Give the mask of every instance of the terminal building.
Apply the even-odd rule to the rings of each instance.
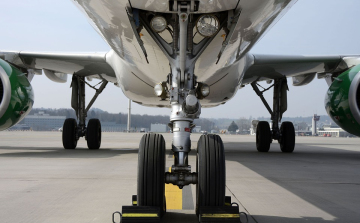
[[[51,115],[44,113],[46,112],[38,112],[40,113],[36,113],[33,115],[29,115],[24,118],[20,123],[12,127],[10,130],[24,130],[45,131],[57,131],[62,130],[63,125],[66,118],[66,116],[49,116]],[[101,127],[103,132],[123,132],[127,130],[127,125],[125,124],[119,124],[115,122],[101,122]],[[88,123],[89,119],[87,119]],[[134,131],[136,130],[131,129]]]
[[[192,129],[192,133],[200,133],[201,131],[201,126],[196,126]]]
[[[336,137],[355,137],[355,136],[347,132],[338,126],[330,125],[325,126],[325,124],[321,130],[318,130],[318,134],[319,136]]]
[[[123,132],[127,131],[127,124],[119,124],[115,122],[101,122],[101,128],[103,132]]]
[[[19,124],[22,124],[28,126],[33,130],[40,131],[57,130],[62,127],[66,118],[66,116],[51,116],[48,114],[43,113],[45,112],[38,112],[40,113],[36,113],[33,115],[29,115],[24,118]]]
[[[151,124],[150,131],[152,132],[163,133],[168,131],[168,129],[167,125],[163,124]]]

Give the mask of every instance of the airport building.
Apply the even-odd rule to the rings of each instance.
[[[11,131],[27,131],[32,130],[31,127],[25,124],[18,124],[16,125],[15,125],[9,128],[8,130]]]
[[[24,124],[28,126],[33,130],[42,131],[53,130],[57,130],[62,127],[66,118],[66,116],[50,116],[50,115],[43,112],[40,112],[33,115],[29,115],[24,118],[19,124]]]
[[[150,131],[153,132],[158,132],[160,133],[167,132],[168,127],[166,126],[168,125],[162,124],[151,124],[151,126]]]
[[[127,131],[127,124],[118,124],[114,122],[101,122],[101,128],[103,132],[122,132]]]
[[[40,112],[33,115],[29,115],[24,118],[20,123],[14,126],[11,130],[28,130],[30,129],[36,131],[43,131],[60,130],[63,126],[66,116],[50,116],[50,115],[43,112]],[[120,124],[113,122],[101,122],[101,127],[103,132],[123,132],[127,130],[127,125],[125,124]],[[89,120],[90,119],[85,120],[88,122]],[[133,128],[132,131],[136,131]]]
[[[200,133],[201,131],[201,126],[196,126],[192,129],[192,133]]]
[[[332,126],[328,125],[330,126],[323,126],[322,130],[318,130],[318,134],[319,136],[336,137],[353,137],[355,136],[347,132],[338,126]]]

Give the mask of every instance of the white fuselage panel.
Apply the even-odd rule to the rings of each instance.
[[[233,35],[218,64],[216,64],[217,56],[222,47],[224,31],[220,31],[199,58],[196,64],[194,73],[198,77],[198,81],[205,82],[211,86],[211,91],[209,96],[201,101],[203,107],[215,106],[225,102],[234,96],[240,86],[244,72],[252,62],[246,54],[265,32],[296,0],[241,0],[239,4],[237,0],[200,0],[199,13],[209,13],[234,9],[235,13],[241,12]],[[144,105],[151,106],[167,107],[171,104],[155,96],[153,89],[154,85],[165,80],[170,71],[169,61],[145,29],[141,31],[143,40],[148,56],[149,64],[148,64],[132,30],[126,10],[129,5],[129,0],[75,0],[75,4],[85,13],[98,32],[103,36],[112,49],[107,55],[107,61],[113,68],[116,74],[118,82],[125,95],[134,101]],[[150,0],[148,1],[131,1],[132,6],[152,11],[167,12],[169,5],[167,0]]]

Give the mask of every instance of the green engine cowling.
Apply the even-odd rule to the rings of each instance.
[[[329,115],[334,121],[337,124],[342,128],[353,135],[360,136],[360,65],[357,65],[338,76],[331,85],[327,93],[325,101],[325,107]]]
[[[1,59],[0,60],[0,131],[7,129],[21,121],[31,110],[34,102],[34,95],[32,87],[25,74],[18,69],[12,65]]]

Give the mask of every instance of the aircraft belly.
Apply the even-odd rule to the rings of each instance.
[[[170,104],[168,100],[162,100],[154,95],[154,86],[156,83],[151,80],[134,66],[121,59],[114,51],[110,51],[106,56],[107,63],[114,69],[117,79],[118,85],[126,96],[135,102],[145,106],[158,107],[170,107]],[[233,97],[236,93],[241,83],[245,71],[252,61],[248,60],[248,57],[244,57],[231,66],[224,67],[216,71],[215,74],[204,80],[204,82],[210,84],[210,95],[201,101],[202,107],[213,107],[224,103]]]
[[[210,13],[222,11],[225,11],[233,9],[237,6],[240,1],[241,0],[199,0],[199,9],[194,13]],[[148,1],[130,0],[132,7],[144,10],[158,12],[165,12],[163,13],[169,12],[169,0],[156,0]]]
[[[108,62],[115,70],[119,84],[127,97],[142,104],[150,106],[169,106],[169,101],[161,101],[154,95],[152,87],[157,83],[166,80],[170,71],[169,62],[164,54],[144,28],[141,32],[145,48],[147,52],[149,63],[147,63],[143,53],[136,39],[125,8],[129,6],[129,0],[75,0],[75,4],[86,14],[92,24],[112,48],[112,61]],[[247,64],[246,54],[251,48],[268,29],[296,0],[241,0],[239,4],[234,1],[230,4],[232,8],[236,7],[235,14],[241,12],[235,27],[235,31],[217,64],[217,56],[222,47],[224,30],[220,31],[205,51],[201,55],[196,63],[194,72],[199,81],[212,85],[210,95],[201,102],[204,107],[218,105],[230,99],[236,92],[242,80],[243,71]],[[141,2],[145,2],[149,5],[158,3],[163,4],[168,1],[158,0],[160,1],[138,1],[133,7]],[[217,2],[219,8],[225,1],[204,1],[200,2]],[[219,10],[210,7],[210,3],[207,10]]]
[[[129,98],[136,103],[141,104],[146,106],[157,107],[170,107],[170,103],[167,101],[161,101],[160,98],[156,97],[154,91],[154,87],[156,83],[145,75],[136,67],[119,57],[115,51],[111,50],[110,52],[106,54],[106,60],[109,65],[114,69],[117,80],[117,86],[121,88],[124,94]]]
[[[154,83],[164,80],[169,72],[169,68],[167,59],[145,30],[141,31],[144,35],[143,40],[148,54],[149,64],[147,63],[144,55],[137,41],[130,23],[126,8],[128,5],[128,0],[75,0],[75,4],[79,7],[82,12],[86,14],[94,28],[101,34],[104,39],[117,54],[122,59],[132,66],[136,67],[140,71],[139,75],[147,75]]]

